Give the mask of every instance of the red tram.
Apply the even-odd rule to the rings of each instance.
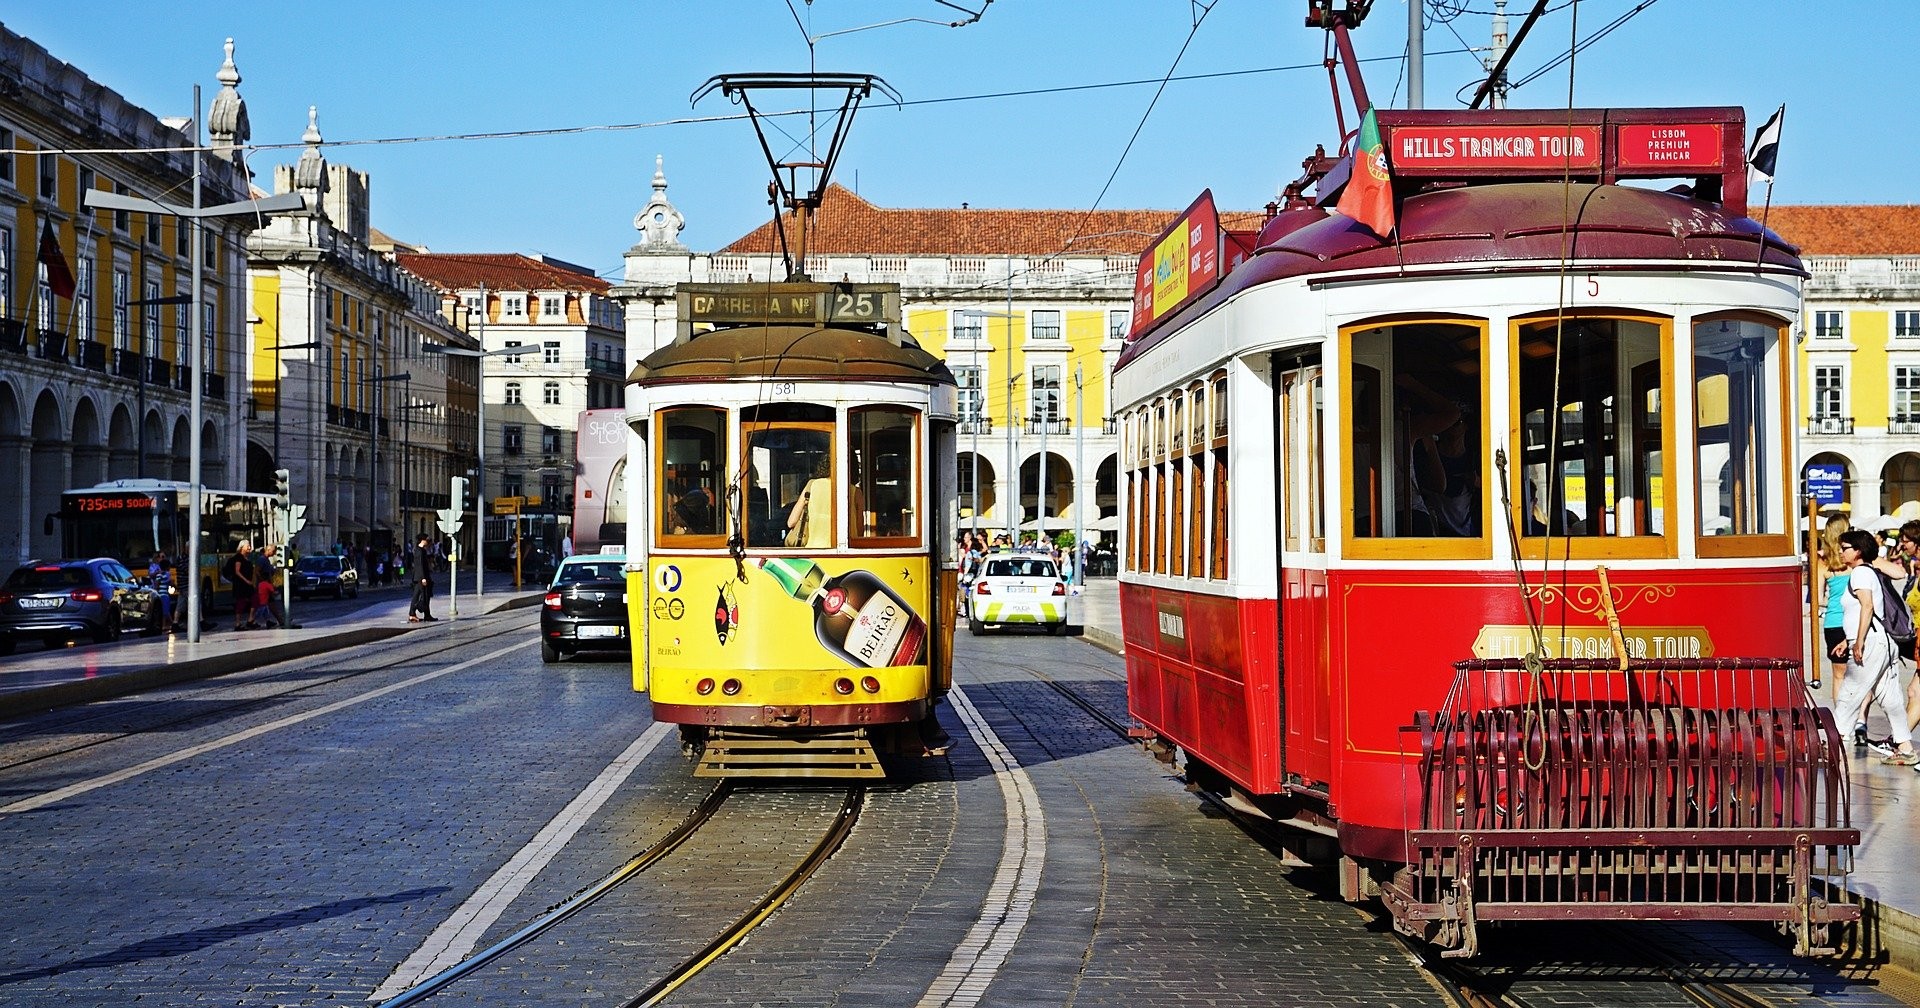
[[[1205,194],[1142,258],[1134,328],[1113,379],[1123,427],[1123,563],[1120,592],[1131,710],[1163,752],[1183,751],[1191,781],[1296,829],[1300,857],[1337,864],[1347,898],[1382,898],[1403,931],[1472,955],[1483,921],[1581,918],[1767,920],[1793,932],[1802,955],[1827,949],[1829,923],[1858,917],[1818,885],[1848,870],[1852,845],[1840,735],[1801,685],[1803,577],[1794,542],[1792,352],[1805,270],[1795,250],[1747,216],[1743,111],[1734,108],[1376,112],[1398,212],[1388,239],[1298,194],[1253,233],[1224,233]],[[1318,157],[1291,194],[1346,166]],[[1629,182],[1680,178],[1673,190]]]

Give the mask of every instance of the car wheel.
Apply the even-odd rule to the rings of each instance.
[[[353,599],[357,599],[358,595],[358,591],[357,587],[348,591],[348,597]]]
[[[12,636],[8,635],[0,635],[0,655],[9,655],[13,653],[15,649],[15,642]]]
[[[561,652],[550,642],[542,640],[542,658],[544,663],[551,664],[559,662],[561,658]]]
[[[985,624],[976,619],[969,618],[968,623],[970,633],[974,636],[982,636],[985,632]]]
[[[105,643],[118,639],[122,628],[122,617],[120,611],[116,609],[109,612],[101,624],[92,630],[92,638],[95,643]]]

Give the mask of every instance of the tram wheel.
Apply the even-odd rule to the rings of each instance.
[[[550,642],[543,640],[541,645],[542,651],[542,658],[544,663],[551,664],[559,662],[561,658],[561,654],[557,648]]]

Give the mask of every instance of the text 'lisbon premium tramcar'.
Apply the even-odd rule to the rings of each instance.
[[[1767,920],[1793,932],[1800,953],[1826,950],[1830,922],[1858,917],[1819,884],[1845,872],[1859,833],[1849,827],[1840,737],[1801,683],[1803,585],[1793,530],[1792,349],[1805,271],[1796,251],[1747,216],[1744,114],[1738,108],[1376,111],[1380,158],[1362,150],[1354,175],[1382,167],[1394,217],[1379,233],[1304,193],[1342,177],[1353,162],[1319,157],[1257,232],[1225,233],[1205,195],[1142,257],[1133,334],[1114,377],[1122,421],[1124,546],[1121,598],[1131,710],[1163,753],[1184,752],[1191,781],[1296,829],[1298,855],[1337,864],[1347,898],[1380,897],[1403,931],[1471,955],[1483,922],[1533,918]],[[1357,109],[1368,108],[1345,32],[1357,20],[1314,4],[1345,58]]]

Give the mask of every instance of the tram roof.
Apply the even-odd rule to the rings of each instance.
[[[1684,193],[1608,184],[1531,181],[1474,185],[1422,192],[1401,200],[1395,240],[1384,240],[1352,218],[1315,207],[1285,211],[1263,226],[1253,254],[1205,295],[1169,314],[1122,352],[1121,366],[1183,326],[1247,289],[1273,282],[1329,274],[1418,279],[1434,276],[1450,265],[1479,272],[1505,261],[1558,261],[1564,256],[1573,264],[1594,261],[1648,262],[1651,270],[1663,263],[1745,263],[1806,275],[1797,248],[1751,218]]]
[[[928,384],[956,384],[946,364],[907,338],[897,343],[882,334],[859,329],[812,325],[749,325],[703,332],[655,350],[635,365],[626,382],[641,385],[746,379],[886,381]]]

